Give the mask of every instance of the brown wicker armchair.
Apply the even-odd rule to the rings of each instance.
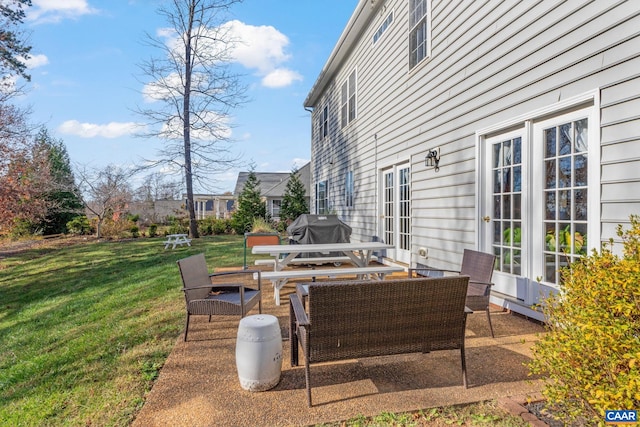
[[[204,254],[198,254],[177,261],[181,275],[186,304],[186,319],[184,340],[187,340],[190,315],[208,315],[211,322],[211,315],[239,315],[243,317],[257,304],[261,314],[261,276],[259,271],[249,270],[232,271],[209,274],[205,259]],[[243,275],[253,280],[253,273],[257,273],[257,289],[247,287],[241,282],[218,283],[214,283],[214,278],[225,276],[236,276]]]
[[[491,282],[496,257],[492,254],[466,249],[465,248],[460,271],[445,270],[424,266],[409,269],[409,277],[413,277],[414,273],[421,276],[434,277],[442,276],[448,273],[458,273],[462,275],[468,275],[470,279],[467,291],[466,306],[473,311],[485,311],[486,313],[492,337],[494,337],[494,333],[490,315],[490,295],[492,283]]]

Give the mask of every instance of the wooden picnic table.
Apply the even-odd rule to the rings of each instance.
[[[251,249],[253,254],[268,254],[274,257],[274,272],[263,272],[263,278],[271,280],[274,287],[274,295],[277,305],[281,305],[279,292],[290,278],[315,277],[324,276],[331,277],[341,275],[355,275],[359,278],[382,279],[385,274],[402,271],[403,267],[385,266],[369,266],[374,251],[394,248],[395,246],[381,242],[354,242],[348,243],[302,244],[278,245],[265,245],[255,246]],[[298,255],[310,253],[330,254],[336,252],[341,253],[348,257],[355,267],[349,268],[331,268],[311,269],[302,271],[298,270],[284,270],[291,265]]]
[[[188,246],[190,246],[191,239],[189,239],[187,234],[171,234],[166,236],[167,240],[163,242],[165,245],[165,251],[171,245],[173,250],[177,246],[181,246],[185,244]]]

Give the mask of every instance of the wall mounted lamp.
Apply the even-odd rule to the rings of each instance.
[[[432,150],[430,149],[427,154],[425,158],[425,166],[428,167],[433,167],[436,172],[440,171],[439,170],[440,152],[440,148],[437,148]]]

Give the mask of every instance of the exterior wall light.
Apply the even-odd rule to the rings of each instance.
[[[440,153],[440,149],[438,147],[437,149],[429,150],[425,158],[425,166],[428,167],[433,167],[436,172],[440,171],[439,170]]]

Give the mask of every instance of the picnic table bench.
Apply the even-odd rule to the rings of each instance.
[[[274,271],[262,273],[262,277],[272,281],[276,305],[280,305],[280,297],[279,292],[289,279],[294,278],[326,276],[330,277],[342,275],[356,275],[360,278],[366,278],[383,279],[386,274],[405,270],[401,267],[383,266],[370,266],[370,262],[373,256],[373,252],[379,250],[393,249],[393,245],[377,242],[352,242],[350,243],[301,244],[254,246],[252,250],[253,254],[268,254],[272,256]],[[304,263],[303,258],[297,257],[302,254],[318,253],[330,255],[335,252],[342,253],[355,266],[351,268],[338,268],[303,270],[294,270],[284,269],[294,263]]]
[[[290,261],[288,265],[311,265],[334,264],[350,263],[353,264],[353,260],[347,256],[330,256],[326,257],[295,258]],[[255,265],[274,265],[277,261],[274,259],[260,259],[255,261]],[[371,256],[370,259],[372,261],[377,261],[378,258],[375,256]]]

